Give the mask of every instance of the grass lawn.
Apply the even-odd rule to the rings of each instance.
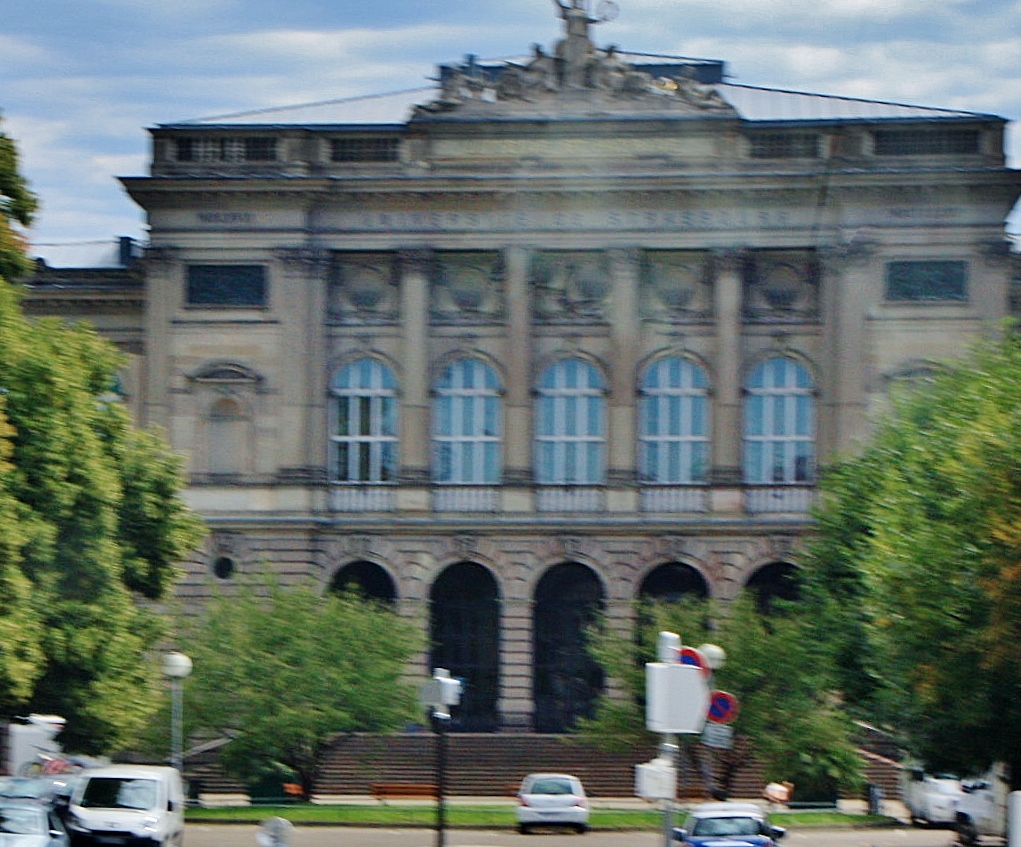
[[[258,823],[272,816],[283,817],[298,825],[403,826],[430,827],[436,823],[436,807],[431,804],[404,804],[393,802],[388,804],[334,805],[293,804],[214,808],[191,808],[186,812],[187,821],[197,823]],[[774,824],[794,829],[813,827],[878,826],[891,823],[890,818],[825,811],[805,811],[772,814],[771,819]],[[505,804],[488,806],[446,805],[445,818],[447,826],[470,828],[511,828],[515,827],[514,806]],[[596,829],[659,830],[662,826],[662,813],[654,810],[593,808],[590,825]],[[684,815],[679,811],[676,815],[678,825]]]

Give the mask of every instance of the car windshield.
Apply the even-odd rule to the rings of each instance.
[[[563,795],[568,795],[574,793],[570,780],[559,778],[542,778],[534,781],[525,793],[532,794]]]
[[[48,828],[46,812],[42,808],[0,807],[0,832],[18,834],[44,834],[48,832]]]
[[[119,777],[92,777],[87,782],[80,805],[87,808],[119,808],[141,810],[151,809],[156,805],[157,793],[157,785],[156,780]]]
[[[738,836],[762,834],[764,826],[762,822],[752,817],[735,817],[702,818],[696,822],[692,832],[698,836]]]

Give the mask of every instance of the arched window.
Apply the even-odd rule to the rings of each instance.
[[[492,485],[499,483],[501,471],[502,414],[499,379],[495,370],[483,362],[471,359],[463,359],[455,362],[445,369],[436,384],[433,408],[434,481],[447,484]]]
[[[395,483],[397,476],[398,417],[396,382],[390,369],[374,359],[364,358],[342,368],[336,375],[331,387],[333,396],[331,430],[331,478],[338,482],[361,483]]]
[[[357,561],[346,565],[335,573],[328,589],[333,593],[341,594],[352,589],[364,597],[390,605],[395,602],[397,595],[396,588],[390,575],[379,565],[366,561]]]
[[[754,594],[757,609],[764,614],[770,613],[774,599],[795,602],[801,598],[799,572],[795,566],[784,562],[774,562],[759,568],[749,579],[745,587]]]
[[[807,368],[792,359],[777,357],[760,364],[753,372],[747,388],[744,425],[745,441],[744,471],[745,481],[752,484],[782,485],[811,482],[814,474],[815,452],[815,405],[812,378]]]
[[[587,362],[567,358],[547,368],[540,381],[538,393],[536,439],[536,479],[540,485],[598,485],[603,483],[605,474],[605,407],[604,382],[598,370]]]
[[[640,439],[639,471],[642,482],[660,485],[680,485],[706,482],[709,462],[709,423],[708,382],[704,369],[687,360],[675,357],[657,361],[646,369],[640,387],[641,395],[639,403]]]

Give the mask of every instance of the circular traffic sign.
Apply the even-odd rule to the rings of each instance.
[[[707,678],[711,672],[711,669],[704,654],[696,648],[688,646],[682,646],[678,655],[678,661],[682,664],[691,665],[699,668]]]
[[[721,724],[728,724],[734,721],[738,715],[739,707],[737,697],[727,692],[714,689],[710,694],[710,701],[707,716],[708,721]]]

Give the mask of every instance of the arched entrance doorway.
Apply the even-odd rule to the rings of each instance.
[[[602,670],[588,654],[585,644],[585,630],[595,619],[603,604],[603,592],[599,579],[591,569],[579,563],[565,563],[553,567],[541,578],[536,588],[533,627],[533,690],[535,714],[534,725],[537,732],[562,733],[571,729],[579,718],[591,716],[604,681]]]
[[[498,700],[499,696],[500,602],[496,580],[487,569],[477,563],[464,562],[447,567],[433,583],[430,598],[430,668],[447,668],[453,676],[462,678],[465,682],[460,705],[452,711],[451,730],[456,731],[489,732],[499,730]]]
[[[391,605],[395,602],[397,594],[395,585],[391,577],[381,566],[369,561],[355,561],[338,570],[330,584],[329,592],[339,594],[352,590],[367,598]]]

